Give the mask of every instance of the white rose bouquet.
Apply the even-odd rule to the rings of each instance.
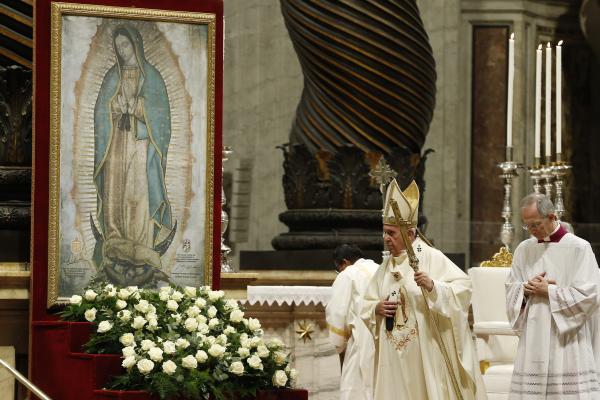
[[[110,284],[100,283],[87,288],[81,296],[75,294],[60,315],[63,320],[90,322],[94,328],[90,339],[84,349],[90,353],[122,354],[125,374],[115,378],[109,388],[120,390],[146,390],[164,399],[180,396],[187,398],[205,398],[210,395],[219,400],[232,393],[236,393],[241,396],[254,395],[258,389],[281,388],[291,387],[297,375],[295,370],[291,368],[284,343],[277,339],[264,340],[260,323],[257,319],[245,317],[244,312],[235,300],[225,298],[223,291],[214,291],[207,287],[186,287],[168,286],[155,290],[134,287],[118,288]]]

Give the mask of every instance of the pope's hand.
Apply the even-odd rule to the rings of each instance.
[[[425,272],[421,271],[417,271],[414,275],[414,279],[418,286],[425,288],[428,292],[432,291],[434,286],[434,282]]]
[[[377,304],[375,309],[375,313],[383,317],[393,317],[399,304],[395,301],[390,301],[386,299],[387,300],[382,300],[378,303]]]

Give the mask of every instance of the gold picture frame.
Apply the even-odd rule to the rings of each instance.
[[[61,303],[95,279],[106,281],[122,286],[159,286],[169,282],[184,285],[211,285],[213,276],[215,161],[215,124],[215,52],[216,14],[52,2],[51,10],[49,190],[48,241],[48,308]]]

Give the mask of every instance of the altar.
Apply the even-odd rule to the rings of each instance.
[[[339,358],[334,346],[330,343],[327,325],[325,318],[325,308],[331,296],[331,284],[335,277],[334,271],[261,271],[261,273],[253,272],[229,273],[221,275],[221,284],[227,296],[238,300],[244,306],[246,316],[260,319],[266,339],[276,337],[285,342],[292,357],[292,364],[298,372],[297,386],[309,391],[309,399],[322,400],[333,400],[339,398],[339,385],[341,368]]]

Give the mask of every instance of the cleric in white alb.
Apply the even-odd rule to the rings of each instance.
[[[598,381],[600,369],[600,340],[598,308],[599,304],[600,274],[595,257],[588,242],[566,231],[557,220],[553,204],[544,194],[533,194],[524,198],[521,204],[523,227],[533,236],[522,242],[515,251],[512,267],[506,286],[507,313],[512,327],[521,332],[511,385],[510,400],[522,399],[600,399],[600,386]]]

